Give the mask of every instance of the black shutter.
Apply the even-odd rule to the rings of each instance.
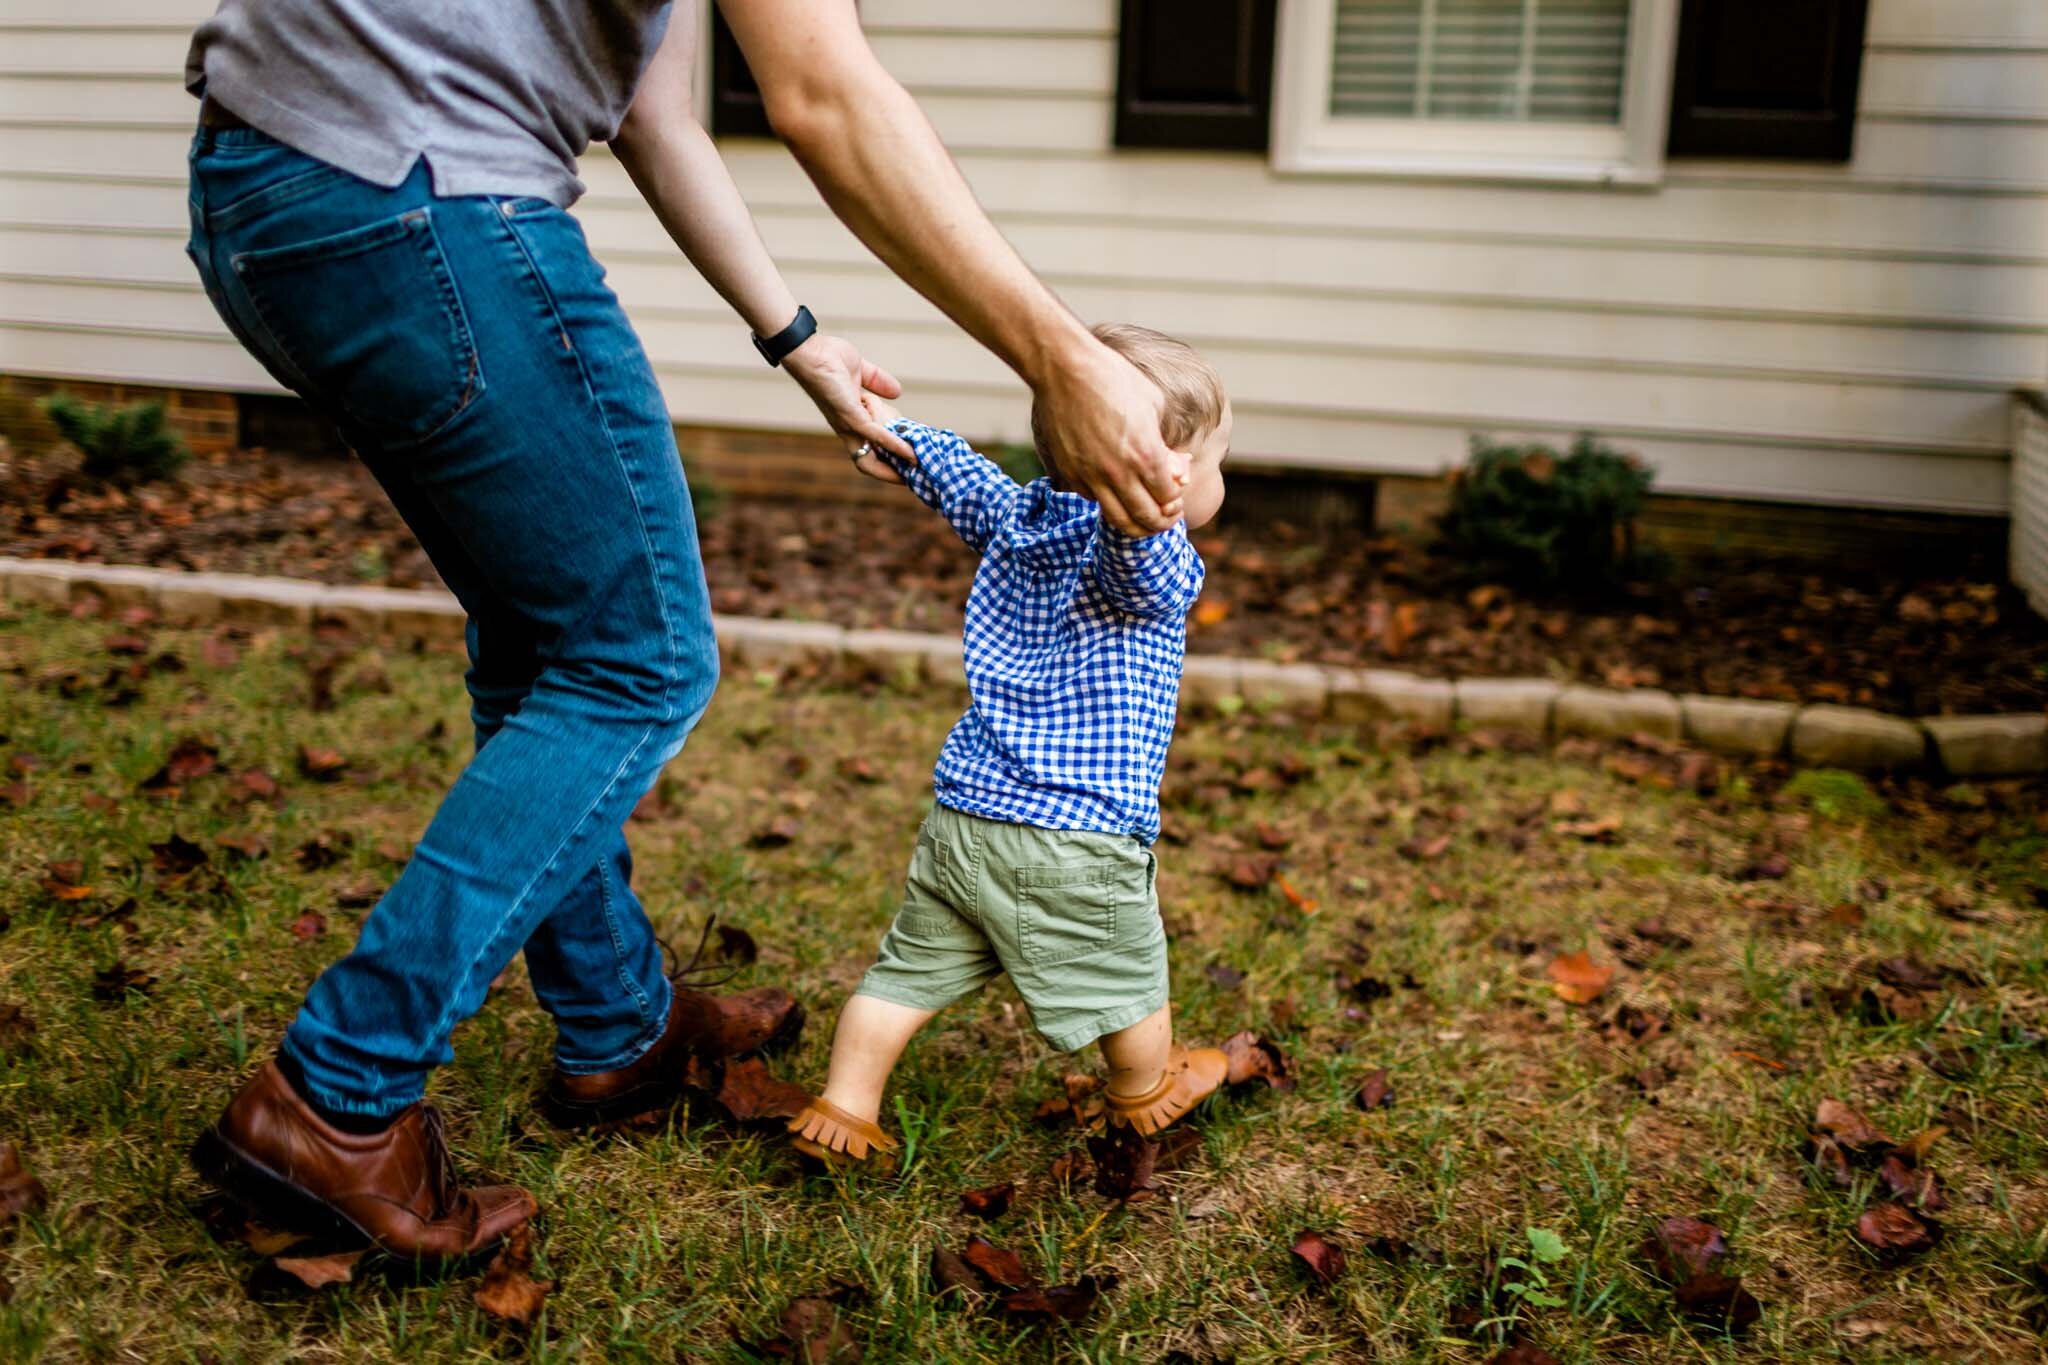
[[[1867,17],[1867,0],[1683,0],[1668,150],[1671,155],[1847,161],[1851,154]]]
[[[723,17],[714,4],[712,18],[711,86],[711,131],[715,136],[773,136],[761,94],[736,40]],[[688,17],[678,13],[678,21]]]
[[[1178,148],[1265,151],[1268,141],[1277,0],[1122,0],[1114,142],[1119,147]]]

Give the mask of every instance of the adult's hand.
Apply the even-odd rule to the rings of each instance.
[[[1041,411],[1041,429],[1053,459],[1067,483],[1099,504],[1109,524],[1130,535],[1145,535],[1169,529],[1182,515],[1181,489],[1187,477],[1188,457],[1171,449],[1160,435],[1163,398],[1158,389],[1124,358],[1098,344],[1078,362],[1054,369],[1037,395]]]
[[[866,442],[914,462],[915,454],[905,441],[876,418],[862,401],[865,393],[889,400],[901,396],[902,386],[890,373],[864,359],[854,346],[843,338],[820,333],[812,336],[783,359],[782,366],[807,393],[833,430],[842,438],[849,455]],[[902,483],[901,477],[876,455],[866,456],[855,462],[861,473],[882,481]]]

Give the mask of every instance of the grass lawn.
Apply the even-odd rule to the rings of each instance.
[[[524,1334],[478,1310],[475,1271],[419,1278],[371,1270],[317,1293],[251,1294],[260,1256],[208,1233],[185,1148],[279,1035],[308,981],[346,946],[467,751],[459,658],[284,631],[237,638],[18,610],[0,625],[0,785],[0,1132],[48,1189],[47,1206],[0,1227],[0,1358],[119,1360],[750,1359],[795,1299],[827,1294],[868,1360],[1491,1361],[1511,1335],[1564,1361],[2040,1359],[2048,1233],[2048,807],[2041,784],[1957,787],[1727,769],[1705,784],[1683,756],[1623,746],[1530,754],[1480,736],[1415,747],[1272,716],[1192,721],[1177,745],[1161,878],[1184,1034],[1263,1033],[1291,1059],[1294,1088],[1241,1087],[1198,1116],[1199,1141],[1142,1201],[1120,1203],[1051,1173],[1082,1136],[1033,1115],[1087,1059],[1050,1054],[1005,983],[940,1020],[911,1050],[893,1091],[907,1158],[896,1177],[807,1175],[769,1127],[739,1127],[702,1096],[647,1133],[564,1139],[528,1106],[549,1058],[550,1028],[516,967],[456,1039],[458,1061],[435,1080],[464,1172],[520,1181],[540,1199],[536,1275],[557,1287]],[[804,1083],[820,1079],[832,1010],[858,976],[892,910],[954,701],[863,686],[735,676],[632,831],[639,888],[660,928],[687,947],[708,912],[754,936],[760,956],[733,984],[786,984],[813,1012],[801,1045],[772,1066]],[[1932,1249],[1883,1257],[1853,1235],[1860,1214],[1887,1198],[1877,1146],[1836,1121],[1848,1159],[1817,1164],[1805,1153],[1819,1104],[1843,1101],[1899,1142],[1940,1127],[1913,1178],[1934,1172],[1946,1202]],[[1036,1328],[933,1292],[930,1259],[981,1234],[1051,1283],[1108,1271],[1117,1281],[1079,1324]],[[1740,1333],[1684,1314],[1639,1249],[1660,1221],[1689,1214],[1718,1224],[1762,1318]],[[154,794],[140,790],[188,735],[214,746],[217,768]],[[1308,1230],[1344,1253],[1324,1285],[1289,1250]],[[992,1221],[962,1213],[962,1192],[1010,1180],[1016,1199]],[[1594,970],[1566,978],[1598,999],[1568,1004],[1548,969],[1583,950]],[[1552,1247],[1543,1289],[1500,1260]],[[1392,1102],[1361,1110],[1354,1097],[1384,1067]],[[251,770],[277,779],[275,800],[243,780]]]

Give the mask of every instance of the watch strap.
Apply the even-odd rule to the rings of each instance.
[[[764,338],[754,333],[751,338],[755,347],[771,367],[779,367],[785,357],[811,337],[817,330],[817,322],[808,307],[800,305],[793,321],[773,336]]]

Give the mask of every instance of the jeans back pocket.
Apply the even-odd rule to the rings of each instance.
[[[391,218],[311,241],[242,252],[231,257],[231,268],[279,350],[313,391],[306,396],[332,408],[344,422],[386,446],[419,443],[441,430],[484,391],[477,349],[427,206]]]

